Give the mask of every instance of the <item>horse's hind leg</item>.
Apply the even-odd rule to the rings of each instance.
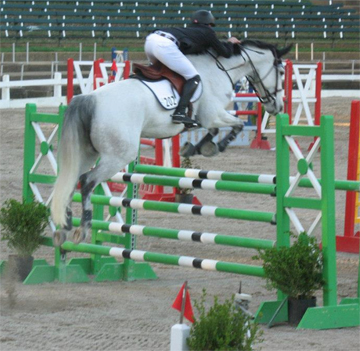
[[[60,246],[67,240],[68,234],[73,228],[72,219],[72,211],[71,207],[73,195],[74,195],[75,189],[74,189],[69,198],[67,207],[66,208],[66,225],[55,231],[53,237],[53,242],[54,246]],[[89,170],[95,163],[98,157],[97,153],[94,153],[93,150],[82,150],[84,153],[81,158],[80,173],[81,174]]]
[[[73,193],[72,193],[69,199],[69,204],[67,205],[66,212],[66,225],[62,228],[59,229],[54,232],[53,237],[53,244],[56,248],[57,247],[61,246],[66,240],[67,239],[67,235],[72,228],[72,214],[71,203],[73,195]]]
[[[81,226],[75,230],[73,237],[73,243],[79,243],[84,240],[89,234],[91,227],[92,214],[91,195],[96,186],[101,182],[109,179],[127,164],[117,157],[112,156],[101,155],[101,158],[97,166],[89,171],[83,174],[80,178],[82,201],[82,209]],[[136,152],[134,157],[136,157]]]

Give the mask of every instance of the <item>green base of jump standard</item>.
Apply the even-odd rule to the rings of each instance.
[[[157,276],[149,264],[145,263],[134,263],[127,267],[126,268],[125,263],[111,263],[104,265],[94,279],[95,282],[124,280],[124,281],[147,280],[153,280],[158,278]]]
[[[349,302],[349,304],[344,303],[343,305],[316,307],[308,308],[306,312],[297,327],[297,329],[316,329],[314,330],[331,329],[360,326],[360,321],[359,304]],[[272,323],[288,322],[288,317],[287,304],[285,303],[281,309],[277,311],[282,301],[268,301],[261,304],[255,316],[255,322],[263,324],[269,324],[276,312],[277,314]]]
[[[59,268],[48,264],[45,260],[39,260],[43,264],[36,264],[28,276],[24,281],[24,285],[33,285],[58,281],[62,283],[86,283],[92,281],[100,282],[105,281],[116,281],[123,280],[127,281],[134,280],[157,279],[156,275],[149,264],[145,263],[129,263],[126,268],[124,263],[117,263],[115,259],[111,257],[102,258],[101,267],[98,273],[94,275],[91,275],[90,265],[91,263],[90,259],[86,258],[78,258],[72,259],[66,264],[61,264]]]
[[[270,322],[275,323],[279,323],[288,321],[288,316],[287,303],[284,304],[278,312],[278,310],[282,303],[282,301],[268,301],[261,303],[261,304],[258,310],[255,315],[255,322],[259,323],[260,324],[269,324]]]
[[[360,298],[345,298],[341,300],[340,305],[347,304],[360,304]]]
[[[316,307],[312,308],[308,308],[305,314],[298,325],[297,329],[314,329],[318,330],[325,329],[335,329],[339,328],[360,326],[360,313],[358,304],[345,304],[341,305],[331,306]]]

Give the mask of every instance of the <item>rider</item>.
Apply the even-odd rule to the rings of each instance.
[[[238,44],[241,42],[235,37],[228,38],[227,42],[221,42],[216,36],[215,31],[211,28],[215,26],[215,19],[211,12],[204,10],[199,10],[193,13],[191,20],[191,24],[185,28],[170,28],[158,29],[146,37],[145,48],[145,52],[149,60],[153,64],[159,61],[172,70],[184,77],[186,81],[184,85],[182,94],[178,105],[173,115],[171,115],[173,123],[178,124],[184,123],[188,127],[193,127],[197,126],[196,122],[186,116],[186,109],[192,96],[201,80],[198,72],[191,62],[185,55],[190,54],[197,54],[203,52],[209,48],[213,48],[217,54],[226,58],[230,57],[232,53],[232,44]]]

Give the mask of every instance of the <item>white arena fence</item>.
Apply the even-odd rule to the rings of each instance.
[[[60,103],[66,104],[66,96],[62,96],[62,86],[67,86],[67,79],[63,79],[60,72],[56,72],[53,79],[41,79],[21,80],[11,81],[9,75],[3,75],[2,81],[0,83],[1,96],[0,105],[0,109],[17,108],[25,108],[27,103],[34,103],[42,107],[57,107]],[[49,90],[52,90],[52,96],[37,97],[31,98],[27,98],[11,99],[11,89],[17,89],[25,87],[49,87]],[[354,89],[352,90],[322,90],[322,97],[330,97],[335,96],[360,98],[360,90]],[[326,75],[322,74],[322,82],[339,81],[360,82],[360,74],[338,75]],[[293,97],[299,97],[300,95],[299,90],[293,90]],[[316,86],[313,84],[308,93],[312,93]],[[80,83],[75,77],[74,81],[74,85],[79,85]],[[301,75],[301,80],[306,80],[307,76],[305,75]]]

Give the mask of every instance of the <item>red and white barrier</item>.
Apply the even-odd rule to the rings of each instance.
[[[319,125],[321,113],[321,92],[322,70],[322,63],[320,62],[310,65],[293,65],[292,61],[286,60],[285,65],[284,88],[284,112],[288,114],[292,125],[298,125],[303,115],[303,111],[305,114],[305,119],[301,120],[308,126]],[[261,135],[269,133],[276,133],[275,129],[266,128],[270,117],[270,115],[265,111],[261,124]],[[297,104],[297,108],[294,117],[292,113],[293,104]],[[312,114],[309,103],[314,103],[314,116]],[[293,86],[294,80],[298,89],[294,91]]]
[[[352,192],[348,191],[346,195],[345,215],[344,236],[336,236],[337,251],[342,252],[359,253],[360,237],[360,231],[355,229],[355,225],[360,223],[359,205],[360,207],[359,192]],[[349,134],[348,165],[348,169],[347,180],[360,180],[360,149],[359,145],[360,141],[360,100],[356,101],[352,101],[351,110],[351,114]]]

